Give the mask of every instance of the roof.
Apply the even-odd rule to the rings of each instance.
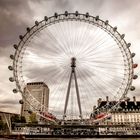
[[[17,115],[21,115],[16,113],[6,112],[0,111],[0,115],[2,113],[6,114]]]
[[[31,83],[27,83],[27,85],[42,85],[47,87],[47,88],[49,87],[45,84],[47,83],[41,82],[29,82]]]
[[[31,83],[27,83],[27,85],[41,85],[45,83],[43,82],[29,82]]]
[[[128,102],[124,101],[122,102],[118,105],[118,109],[117,107],[113,110],[116,111],[119,109],[119,111],[140,111],[140,101],[134,101],[136,102],[132,101],[126,101]],[[100,105],[97,107],[98,109],[103,107],[103,106],[107,105],[107,101],[101,101]],[[116,101],[112,101],[108,102],[109,106],[111,107],[117,103]]]

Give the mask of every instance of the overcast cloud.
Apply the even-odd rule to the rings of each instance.
[[[117,26],[120,33],[124,33],[126,34],[125,38],[127,42],[131,42],[132,46],[131,47],[131,51],[136,53],[136,57],[134,58],[135,62],[139,64],[140,60],[140,38],[139,40],[140,34],[140,13],[139,15],[140,7],[140,0],[0,0],[0,65],[1,63],[0,72],[0,111],[4,111],[15,112],[20,113],[20,107],[18,104],[18,100],[22,97],[18,94],[13,94],[12,89],[16,86],[10,83],[8,79],[13,74],[6,69],[11,63],[9,56],[14,50],[12,46],[13,44],[18,42],[18,36],[25,33],[25,30],[27,26],[31,27],[34,23],[35,20],[42,20],[45,15],[50,16],[54,14],[54,12],[62,13],[66,10],[70,12],[75,12],[76,10],[82,13],[88,12],[94,16],[99,15],[101,19],[105,20],[109,20],[112,26]],[[137,89],[133,92],[129,92],[129,97],[136,96],[140,99],[140,79],[133,82],[133,84]],[[138,67],[134,72],[140,77],[140,71]]]

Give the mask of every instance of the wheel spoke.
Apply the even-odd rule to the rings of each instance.
[[[16,49],[13,61],[14,79],[16,83],[18,89],[23,95],[25,86],[29,82],[36,82],[41,81],[47,84],[50,90],[49,105],[49,111],[52,112],[61,119],[64,117],[63,112],[67,112],[67,118],[75,119],[79,117],[79,112],[82,118],[89,118],[93,106],[96,105],[96,101],[100,98],[105,99],[106,96],[111,96],[110,100],[111,99],[117,98],[118,103],[121,97],[127,93],[132,83],[133,73],[132,65],[133,63],[130,50],[129,51],[128,45],[122,37],[118,32],[113,31],[113,27],[109,25],[105,25],[105,22],[99,19],[97,20],[93,17],[88,19],[85,15],[80,14],[77,16],[74,14],[69,14],[66,18],[66,16],[62,14],[57,17],[50,17],[48,21],[43,20],[31,28],[31,31],[28,31],[23,38],[20,36],[21,40],[18,45],[18,49]],[[71,58],[76,58],[76,64],[72,66]],[[73,76],[70,81],[70,76],[72,72]],[[32,102],[36,100],[31,96]],[[64,107],[66,105],[67,111],[64,111]],[[28,98],[28,102],[30,105],[30,98]],[[38,111],[34,109],[35,112],[39,113]],[[68,81],[72,82],[68,85]],[[68,99],[67,103],[64,102]]]

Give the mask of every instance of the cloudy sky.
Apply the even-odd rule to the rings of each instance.
[[[105,20],[109,20],[110,24],[113,26],[117,26],[120,33],[126,33],[125,39],[127,42],[131,42],[132,46],[131,47],[131,52],[136,52],[136,56],[134,59],[135,62],[139,64],[140,60],[140,50],[139,46],[140,42],[140,13],[139,15],[140,7],[140,0],[134,0],[133,1],[127,0],[72,0],[15,0],[0,0],[0,62],[1,66],[0,71],[0,111],[6,111],[20,113],[20,107],[17,101],[21,98],[19,94],[13,94],[12,90],[16,85],[10,83],[8,79],[13,74],[6,68],[12,63],[8,56],[14,52],[13,45],[19,41],[18,36],[25,33],[25,30],[27,26],[31,27],[34,23],[35,20],[42,20],[45,15],[50,16],[54,14],[54,12],[63,13],[64,11],[75,12],[76,10],[82,13],[90,12],[89,13],[94,16],[99,15],[101,19]],[[136,88],[135,92],[130,92],[127,94],[131,97],[135,95],[140,99],[140,79],[137,80],[132,83]],[[140,71],[138,67],[134,72],[140,77]]]

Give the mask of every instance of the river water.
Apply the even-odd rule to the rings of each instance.
[[[45,138],[43,139],[27,139],[30,140],[140,140],[140,138]]]
[[[39,139],[35,138],[37,139],[32,138],[30,139],[25,139],[28,140],[140,140],[140,138],[42,138],[41,139],[37,138]],[[9,140],[11,139],[0,138],[0,140]],[[11,140],[13,140],[12,138]]]

